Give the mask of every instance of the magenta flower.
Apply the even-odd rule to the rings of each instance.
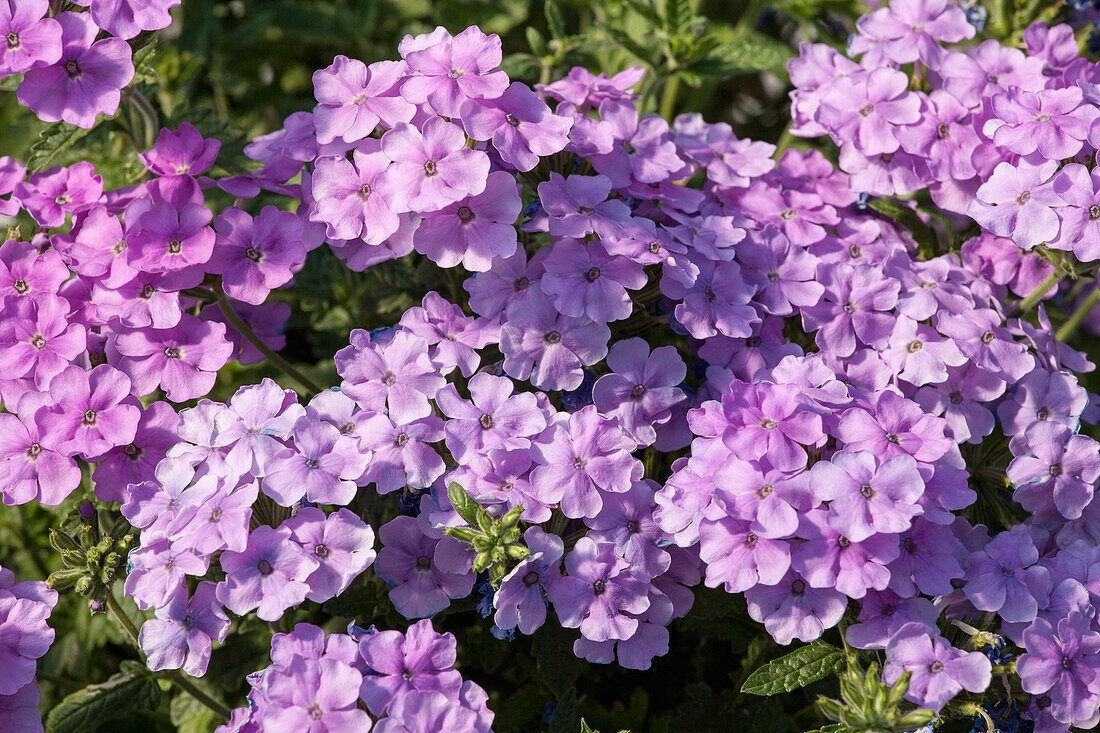
[[[146,168],[157,175],[166,176],[184,175],[197,176],[207,171],[213,164],[221,147],[221,142],[214,138],[204,138],[198,130],[189,123],[183,122],[174,132],[162,127],[154,148],[139,155]]]
[[[884,682],[891,685],[906,671],[912,672],[906,698],[923,707],[939,710],[962,690],[978,693],[984,692],[991,682],[991,661],[981,652],[965,652],[952,646],[941,636],[930,636],[920,622],[905,623],[886,645],[887,663],[883,671]]]
[[[31,392],[23,396],[16,404],[16,414],[0,413],[0,490],[5,504],[14,505],[36,500],[48,505],[59,505],[79,484],[81,474],[69,451],[61,449],[61,444],[67,437],[56,430],[48,428],[48,394]]]
[[[123,39],[129,39],[144,31],[160,30],[169,26],[172,20],[169,10],[181,4],[181,0],[74,0],[75,4],[90,8],[91,15],[98,26],[113,35]]]
[[[304,551],[292,538],[291,531],[285,527],[275,529],[262,524],[250,534],[247,546],[243,552],[225,551],[219,558],[227,577],[217,585],[217,599],[237,615],[243,615],[253,610],[265,621],[277,621],[287,609],[303,602],[310,589],[305,580],[319,567],[319,561]]]
[[[140,217],[134,231],[127,236],[129,251],[129,263],[132,267],[148,272],[176,271],[193,265],[200,265],[209,261],[215,242],[215,231],[207,226],[214,215],[210,210],[199,204],[189,202],[178,208],[166,200],[155,204]]]
[[[416,108],[400,95],[397,90],[406,67],[401,63],[393,61],[379,61],[368,66],[361,61],[337,54],[330,66],[313,73],[314,92],[318,103],[313,112],[318,144],[325,145],[337,140],[349,143],[355,143],[370,136],[379,124],[392,129],[397,123],[412,121]]]
[[[399,516],[380,527],[379,537],[383,546],[379,551],[375,564],[375,572],[393,587],[388,595],[399,613],[408,618],[421,618],[433,616],[448,606],[451,598],[461,598],[469,594],[473,587],[475,575],[471,570],[473,557],[467,544],[450,537],[437,540],[425,535],[418,526],[415,517]]]
[[[501,40],[496,34],[486,35],[476,26],[471,26],[452,38],[438,42],[424,48],[403,53],[410,74],[401,86],[401,95],[415,104],[427,103],[438,115],[458,119],[463,102],[472,99],[495,99],[501,97],[508,85],[508,75],[497,68],[502,60]]]
[[[1061,230],[1058,240],[1053,245],[1056,249],[1071,250],[1078,259],[1087,262],[1100,259],[1100,172],[1091,173],[1082,165],[1073,163],[1063,167],[1054,180],[1054,190],[1065,205],[1057,209],[1061,222]]]
[[[531,457],[537,465],[532,473],[531,483],[541,500],[550,503],[560,502],[563,514],[572,518],[595,517],[603,506],[601,492],[621,493],[629,490],[633,482],[641,478],[641,465],[629,454],[635,445],[619,428],[617,422],[601,416],[594,406],[589,405],[569,416],[568,422],[553,424],[531,445]]]
[[[351,511],[342,508],[326,516],[322,510],[314,507],[305,507],[283,525],[291,530],[293,540],[318,561],[320,566],[306,579],[311,589],[306,598],[319,603],[340,595],[375,560],[376,554],[373,548],[375,538],[372,528]]]
[[[226,208],[213,223],[217,235],[211,257],[205,269],[209,272],[221,274],[225,291],[229,296],[253,305],[261,305],[272,290],[289,282],[294,273],[305,261],[306,253],[302,243],[302,225],[300,219],[291,213],[266,205],[254,221],[247,213],[235,208]]]
[[[215,596],[215,584],[201,581],[189,602],[186,586],[180,586],[172,595],[167,604],[156,608],[156,618],[147,620],[141,627],[139,642],[146,655],[147,665],[151,670],[182,669],[190,675],[198,677],[205,674],[212,650],[212,640],[223,642],[231,624]]]
[[[60,24],[52,18],[44,17],[48,10],[48,0],[19,0],[18,4],[7,0],[0,4],[0,36],[7,41],[0,49],[0,77],[23,73],[36,65],[52,65],[60,59],[62,47],[62,33]]]
[[[453,385],[447,385],[437,396],[436,401],[440,411],[449,418],[445,426],[447,445],[456,460],[461,461],[499,449],[506,450],[530,447],[531,438],[542,432],[546,425],[546,418],[540,409],[535,395],[530,393],[514,393],[514,385],[509,378],[480,373],[471,378],[468,384],[471,401],[461,399]]]
[[[794,572],[789,572],[780,582],[772,586],[758,585],[748,590],[745,595],[750,617],[765,625],[766,629],[779,644],[788,645],[795,639],[806,642],[819,638],[825,630],[834,626],[840,621],[847,606],[847,598],[832,588],[812,588]]]
[[[102,364],[87,372],[80,366],[68,366],[50,381],[50,397],[54,404],[42,418],[42,425],[62,438],[61,449],[89,457],[99,456],[114,447],[131,443],[135,436],[142,409],[130,400],[130,381],[125,374],[110,365]]]
[[[390,204],[394,192],[385,185],[382,175],[390,165],[390,161],[382,152],[375,140],[370,144],[365,143],[353,151],[351,162],[344,157],[321,157],[315,164],[312,180],[312,195],[317,204],[309,215],[310,221],[325,224],[328,237],[349,240],[359,238],[371,245],[381,244],[398,230],[400,223]]]
[[[721,436],[726,446],[743,460],[755,460],[766,456],[775,468],[784,471],[793,471],[805,467],[806,453],[802,446],[814,445],[824,437],[821,416],[805,408],[799,400],[799,387],[789,384],[773,384],[764,382],[755,385],[734,381],[729,392],[721,397],[722,414],[726,423],[722,430]]]
[[[596,642],[630,638],[638,627],[638,620],[626,614],[640,614],[649,608],[648,583],[633,573],[627,561],[615,555],[613,543],[598,543],[587,537],[582,537],[565,558],[566,576],[556,581],[547,591],[564,628],[579,628],[583,637]]]
[[[412,211],[419,213],[437,211],[468,196],[481,193],[485,188],[490,166],[489,158],[485,153],[465,147],[465,135],[461,128],[439,117],[433,117],[418,127],[405,123],[399,123],[381,137],[381,150],[392,162],[379,181],[379,185],[389,192],[390,207],[396,212]]]
[[[397,631],[379,631],[365,635],[359,642],[359,652],[367,668],[360,687],[360,695],[370,711],[377,716],[383,715],[396,701],[413,692],[432,690],[442,694],[454,702],[458,698],[462,684],[461,674],[452,668],[457,658],[457,642],[451,633],[440,634],[434,630],[430,620],[424,619],[409,626],[404,635]]]
[[[854,144],[863,155],[870,156],[893,153],[901,145],[893,133],[896,127],[916,123],[920,117],[920,98],[908,90],[908,79],[905,74],[894,69],[882,67],[844,77],[829,88],[822,100],[819,117],[836,139]]]
[[[545,102],[528,87],[520,82],[513,82],[498,99],[473,100],[463,103],[461,110],[462,124],[471,138],[481,141],[492,141],[493,150],[510,166],[520,171],[530,171],[537,165],[539,158],[551,155],[564,149],[569,141],[569,131],[574,123],[571,118],[553,114]]]
[[[225,328],[223,324],[202,321],[186,314],[177,327],[161,330],[122,330],[113,337],[113,344],[119,355],[118,367],[133,380],[134,393],[141,395],[149,394],[159,385],[164,389],[168,399],[174,402],[181,402],[207,394],[216,380],[216,371],[227,363],[234,347],[225,337]]]
[[[334,425],[302,416],[295,424],[291,433],[294,447],[287,447],[272,456],[266,467],[263,488],[265,493],[283,506],[292,506],[304,496],[312,503],[347,505],[354,499],[356,492],[355,482],[365,471],[370,454],[362,451],[354,438],[343,435]]]
[[[33,174],[25,181],[21,181],[15,185],[13,195],[43,227],[51,228],[63,225],[67,214],[83,213],[104,200],[102,178],[96,174],[91,162],[83,161],[68,167],[56,167],[40,173]]]
[[[547,298],[534,298],[525,302],[516,302],[509,306],[501,334],[501,350],[504,355],[504,370],[512,378],[528,380],[539,389],[576,389],[583,379],[582,367],[596,363],[606,355],[610,330],[605,324],[595,323],[585,318],[577,318],[561,315]]]
[[[1100,695],[1097,689],[1097,670],[1100,665],[1100,635],[1092,627],[1090,620],[1079,612],[1073,612],[1053,623],[1043,618],[1037,618],[1023,631],[1022,638],[1026,651],[1017,661],[1017,668],[1023,689],[1033,695],[1049,694],[1052,712],[1058,720],[1069,722],[1081,722],[1089,720],[1094,716]]]
[[[125,502],[129,495],[129,485],[151,480],[154,476],[154,469],[170,448],[180,442],[176,431],[178,416],[167,402],[156,401],[144,409],[138,422],[135,436],[129,444],[117,446],[101,456],[93,457],[97,464],[92,476],[97,497],[104,501]]]
[[[118,38],[95,40],[100,29],[89,14],[65,12],[55,18],[62,28],[62,52],[57,62],[47,66],[38,66],[27,71],[17,91],[18,102],[33,110],[40,119],[46,122],[64,121],[83,128],[92,127],[98,114],[112,115],[117,111],[120,101],[120,90],[132,80],[134,71],[129,44]]]
[[[378,492],[384,494],[409,486],[418,489],[428,488],[443,474],[445,467],[443,459],[430,444],[444,440],[443,420],[434,415],[397,425],[386,414],[365,414],[356,422],[361,447],[373,453],[358,483],[365,486],[373,481]]]
[[[488,174],[483,192],[463,199],[426,216],[413,235],[414,247],[441,267],[448,268],[460,264],[472,272],[484,272],[490,269],[494,258],[507,258],[516,251],[517,241],[515,222],[521,212],[522,204],[514,177],[503,171],[495,171]]]
[[[86,331],[82,324],[68,322],[68,304],[60,298],[46,294],[37,297],[21,298],[9,303],[4,318],[0,320],[0,372],[8,378],[33,377],[35,386],[41,390],[48,388],[49,382],[86,349]]]

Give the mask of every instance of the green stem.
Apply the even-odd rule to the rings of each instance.
[[[1086,298],[1075,310],[1064,324],[1058,328],[1055,335],[1058,341],[1065,342],[1068,338],[1072,336],[1086,316],[1097,303],[1100,298],[1100,289],[1093,287]]]
[[[1036,306],[1046,293],[1053,287],[1059,283],[1063,276],[1059,268],[1056,265],[1055,268],[1047,278],[1025,298],[1021,301],[1019,301],[1013,311],[1014,314],[1018,315],[1026,313]]]
[[[232,714],[230,709],[225,704],[211,696],[189,680],[178,670],[166,670],[157,675],[168,680],[193,697],[217,715],[226,721],[230,719]],[[138,629],[123,609],[112,591],[108,590],[106,600],[108,608],[130,638],[133,645],[144,658],[144,654],[140,646]]]
[[[325,391],[304,375],[284,358],[268,346],[240,317],[233,309],[220,284],[214,286],[214,291],[218,305],[224,315],[231,325],[255,347],[276,367],[312,392],[311,397]]]

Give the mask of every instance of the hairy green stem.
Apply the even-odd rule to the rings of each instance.
[[[1025,298],[1017,303],[1013,313],[1017,315],[1025,313],[1029,311],[1036,306],[1046,293],[1062,279],[1063,275],[1059,268],[1056,265],[1054,271],[1036,288]]]
[[[1058,328],[1055,335],[1058,341],[1064,342],[1073,335],[1084,319],[1100,299],[1100,289],[1094,286],[1091,290],[1086,298],[1073,312],[1068,320]]]
[[[303,374],[280,355],[268,346],[240,317],[233,309],[219,283],[214,289],[217,304],[231,325],[255,347],[278,369],[297,381],[312,393],[310,397],[314,396],[324,390]]]
[[[221,718],[227,721],[231,718],[231,710],[225,704],[211,696],[189,680],[178,670],[166,670],[157,675],[166,679],[190,695]],[[139,631],[132,621],[122,608],[113,591],[109,590],[106,597],[108,609],[126,632],[135,648],[144,657],[139,640]]]

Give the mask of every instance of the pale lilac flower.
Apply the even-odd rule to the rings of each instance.
[[[724,586],[727,593],[741,593],[759,585],[774,586],[783,580],[791,565],[791,544],[785,540],[764,538],[753,531],[749,522],[730,517],[715,520],[704,519],[699,526],[699,554],[706,567],[705,584],[709,587]]]
[[[454,118],[459,117],[463,102],[472,99],[495,99],[501,97],[508,85],[508,75],[497,68],[502,60],[501,39],[495,34],[486,35],[476,26],[471,26],[455,36],[424,48],[402,53],[410,72],[401,87],[401,95],[415,104],[426,103],[439,115]]]
[[[886,566],[899,555],[897,535],[873,534],[858,542],[849,539],[828,524],[829,515],[820,509],[802,515],[798,535],[808,540],[792,549],[791,566],[813,588],[833,588],[852,598],[860,599],[870,590],[884,590],[889,583],[890,573]]]
[[[507,630],[515,628],[524,634],[533,634],[546,620],[547,602],[544,593],[562,577],[559,568],[565,545],[560,537],[545,532],[537,526],[531,526],[524,533],[524,543],[532,554],[517,564],[501,583],[493,598],[493,604],[495,609],[494,622],[497,627]]]
[[[170,401],[181,402],[207,394],[216,380],[216,371],[227,363],[234,347],[225,337],[224,324],[202,321],[186,314],[177,327],[161,330],[122,330],[113,337],[112,342],[119,355],[118,368],[133,379],[133,392],[139,395],[149,394],[160,384]]]
[[[827,461],[820,461],[812,466],[810,488],[819,499],[830,501],[828,519],[829,525],[853,542],[859,542],[877,533],[896,534],[908,530],[913,518],[923,512],[916,503],[924,491],[924,482],[912,457],[904,454],[881,460],[868,451],[838,451]]]
[[[1027,510],[1033,512],[1050,507],[1051,503],[1065,519],[1077,519],[1092,499],[1096,483],[1100,476],[1100,447],[1095,440],[1085,435],[1074,435],[1067,426],[1054,422],[1037,421],[1011,440],[1010,447],[1016,456],[1007,468],[1008,479],[1017,487],[1012,497]]]
[[[362,451],[354,438],[344,435],[334,425],[303,416],[295,423],[291,433],[294,447],[287,447],[274,454],[265,467],[265,476],[262,483],[264,492],[282,506],[292,506],[304,496],[313,503],[346,505],[354,499],[357,490],[355,482],[365,471],[370,457],[369,453]]]
[[[648,281],[641,265],[621,256],[610,256],[599,243],[583,243],[571,238],[561,238],[554,245],[544,263],[545,273],[539,284],[543,291],[553,297],[555,306],[561,314],[571,317],[586,316],[597,323],[606,323],[627,318],[633,310],[633,303],[627,291],[640,289]]]
[[[443,459],[429,444],[441,441],[444,437],[443,421],[435,415],[397,425],[385,414],[364,414],[357,421],[357,430],[362,448],[371,450],[372,456],[358,482],[363,485],[373,482],[378,492],[384,494],[407,486],[418,489],[428,488],[445,470]]]
[[[857,26],[861,33],[877,39],[876,49],[896,63],[905,64],[919,59],[926,64],[935,66],[945,53],[937,41],[955,43],[975,36],[975,27],[969,23],[963,10],[945,0],[895,0],[887,7],[883,7],[859,19]]]
[[[847,598],[832,588],[811,588],[802,577],[791,571],[778,583],[772,586],[757,585],[745,593],[750,618],[762,623],[778,644],[789,645],[795,638],[806,643],[819,638],[825,630],[834,626],[840,621],[847,606]]]
[[[224,290],[229,296],[253,305],[260,305],[265,301],[272,290],[289,282],[294,272],[305,263],[306,252],[302,242],[302,221],[294,214],[266,205],[255,219],[239,209],[228,207],[214,220],[215,239],[212,253],[204,269],[212,273],[221,274]]]
[[[640,338],[632,338],[614,343],[605,360],[612,373],[601,376],[593,387],[593,402],[601,413],[618,418],[625,432],[641,444],[652,444],[656,439],[655,426],[668,422],[672,415],[672,408],[687,399],[687,395],[679,387],[686,375],[686,366],[674,347],[663,346],[650,350],[645,340]]]
[[[421,618],[433,616],[448,606],[451,598],[461,598],[469,594],[473,587],[475,575],[471,570],[473,557],[468,544],[450,537],[435,539],[424,534],[413,517],[399,516],[380,527],[379,536],[382,545],[375,563],[375,573],[393,587],[388,595],[399,613],[408,618]]]
[[[598,642],[613,639],[626,639],[633,635],[639,623],[637,619],[628,615],[641,613],[649,607],[647,583],[634,574],[627,561],[616,556],[612,543],[598,543],[587,537],[582,537],[565,557],[566,576],[553,584],[548,591],[563,628],[579,628],[584,638]]]
[[[1005,435],[1012,436],[1021,433],[1035,422],[1054,422],[1075,430],[1089,401],[1088,395],[1075,376],[1066,370],[1050,371],[1044,369],[1034,369],[1016,383],[1012,392],[996,409]]]
[[[1006,621],[1027,623],[1034,620],[1039,609],[1045,606],[1051,586],[1048,569],[1038,564],[1039,552],[1025,531],[1006,531],[996,536],[982,549],[971,554],[966,564],[965,575],[967,582],[963,589],[968,600],[979,610],[996,612]]]
[[[1058,163],[1052,160],[1037,165],[1022,160],[1017,164],[1000,162],[988,178],[977,190],[976,198],[970,205],[966,212],[980,224],[994,234],[1011,238],[1022,248],[1031,249],[1040,244],[1054,241],[1059,234],[1060,220],[1053,208],[1063,204],[1061,197],[1055,192],[1053,178]]]
[[[276,529],[262,524],[251,533],[246,549],[242,552],[226,551],[219,558],[227,577],[217,585],[217,599],[237,615],[243,615],[254,609],[264,621],[277,621],[286,610],[303,602],[310,589],[305,580],[319,567],[319,561],[304,551],[292,538],[291,532],[286,526]]]
[[[344,379],[341,390],[365,409],[379,411],[387,408],[391,418],[398,423],[405,423],[430,415],[432,411],[428,401],[435,396],[446,381],[430,363],[425,340],[405,331],[397,333],[389,343],[356,350],[353,357],[340,371]]]
[[[506,450],[530,447],[532,438],[542,432],[546,425],[546,419],[539,407],[535,395],[531,393],[515,393],[512,381],[506,377],[494,376],[479,372],[471,378],[468,384],[471,400],[466,402],[458,394],[454,386],[449,384],[437,394],[436,403],[441,412],[448,417],[445,427],[448,447],[457,462],[496,450]]]
[[[172,21],[169,10],[179,5],[182,0],[74,0],[75,4],[90,8],[91,15],[98,26],[112,35],[125,39],[133,38],[143,31],[154,31],[168,27]]]
[[[1053,623],[1043,618],[1037,618],[1023,631],[1022,640],[1026,651],[1016,662],[1023,690],[1034,695],[1048,693],[1051,700],[1051,711],[1057,719],[1069,722],[1084,722],[1094,717],[1100,693],[1097,689],[1097,668],[1100,664],[1100,635],[1093,629],[1090,619],[1078,612],[1073,612]]]
[[[331,65],[314,73],[312,78],[317,105],[313,111],[318,144],[325,145],[338,139],[348,143],[354,143],[370,136],[380,123],[389,128],[400,122],[410,122],[415,114],[415,107],[398,93],[398,86],[405,70],[405,65],[395,61],[378,61],[368,66],[361,61],[337,54]]]
[[[315,507],[305,507],[282,525],[291,530],[292,539],[319,562],[318,568],[309,575],[306,581],[310,587],[307,599],[320,603],[339,596],[377,558],[373,548],[375,537],[372,528],[350,510],[342,508],[326,516],[323,511]]]
[[[492,141],[493,150],[509,165],[520,171],[531,171],[541,158],[562,151],[569,141],[569,131],[574,122],[570,117],[553,114],[545,102],[522,82],[513,82],[498,99],[469,100],[461,105],[462,124],[471,138],[481,141]]]
[[[205,674],[212,650],[212,640],[223,642],[231,624],[215,596],[215,584],[205,581],[199,584],[189,601],[186,586],[179,586],[172,594],[167,604],[156,607],[156,618],[147,620],[141,627],[139,642],[146,656],[147,665],[151,670],[182,669],[189,675],[197,677]]]
[[[465,147],[465,135],[460,127],[439,117],[433,117],[418,127],[401,122],[381,137],[381,151],[392,161],[379,181],[380,188],[389,192],[390,209],[398,213],[408,211],[421,213],[439,210],[468,196],[481,193],[485,188],[490,166],[489,158],[485,153]]]
[[[68,304],[61,298],[43,293],[37,297],[21,298],[7,304],[4,317],[0,321],[0,372],[7,378],[32,377],[37,388],[43,390],[48,388],[50,381],[86,349],[86,330],[82,324],[68,321],[69,311]]]
[[[316,161],[311,182],[311,194],[317,205],[309,213],[309,221],[325,224],[328,237],[345,240],[361,239],[369,245],[380,245],[398,231],[401,222],[390,204],[395,192],[384,183],[383,174],[390,166],[390,161],[382,151],[378,143],[373,140],[356,148],[350,161],[344,157],[322,157]]]
[[[499,343],[499,325],[494,319],[469,317],[459,306],[447,301],[434,290],[424,296],[420,306],[415,306],[406,310],[398,323],[398,327],[424,339],[429,346],[428,353],[430,362],[443,374],[448,374],[457,367],[463,376],[470,377],[479,366],[481,358],[478,351],[488,345]]]
[[[820,303],[802,311],[803,324],[808,331],[818,331],[815,342],[824,350],[828,350],[840,357],[851,356],[859,342],[877,349],[885,345],[894,326],[894,317],[888,312],[896,305],[900,288],[898,281],[885,276],[880,268],[868,265],[854,267],[844,264],[839,264],[825,270],[821,277],[826,288]]]
[[[920,623],[914,622],[905,625],[891,638],[886,647],[887,663],[883,671],[884,681],[892,685],[906,670],[911,672],[906,698],[922,706],[938,711],[952,698],[964,689],[976,693],[982,693],[991,683],[991,661],[981,652],[965,652],[952,646],[941,636],[930,636]]]
[[[514,254],[518,242],[515,223],[521,212],[522,204],[514,177],[503,171],[494,171],[488,174],[483,192],[450,204],[426,216],[413,235],[414,247],[441,267],[448,268],[460,264],[472,272],[484,272],[490,270],[494,258],[505,258]]]
[[[582,367],[600,361],[607,353],[607,342],[610,337],[610,330],[606,324],[595,323],[585,318],[577,318],[561,315],[547,298],[536,298],[523,302],[513,302],[508,308],[501,334],[501,350],[504,355],[504,370],[511,377],[528,380],[539,389],[575,389],[581,384],[583,377]]]

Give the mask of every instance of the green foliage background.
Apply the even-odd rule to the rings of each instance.
[[[650,70],[641,86],[643,110],[672,115],[700,111],[708,120],[729,122],[738,135],[776,142],[788,124],[786,62],[802,40],[842,44],[862,6],[857,0],[560,0],[556,3],[514,0],[185,0],[172,26],[151,39],[138,70],[140,99],[128,94],[118,115],[67,148],[69,130],[55,127],[51,139],[37,143],[41,166],[92,160],[109,188],[135,184],[144,172],[135,154],[150,147],[160,127],[188,121],[224,143],[215,176],[237,174],[254,167],[241,152],[247,140],[279,128],[287,114],[313,108],[311,75],[339,53],[369,62],[395,57],[400,37],[444,26],[455,32],[473,23],[502,37],[508,74],[530,84],[558,79],[576,64],[611,74],[639,62]],[[582,716],[592,728],[605,731],[744,730],[748,733],[776,733],[816,727],[812,703],[818,692],[835,692],[835,680],[819,682],[780,698],[756,698],[738,692],[751,671],[782,652],[745,615],[743,599],[700,587],[691,616],[671,625],[670,653],[643,673],[576,660],[571,649],[574,635],[551,622],[535,635],[506,642],[493,638],[470,597],[435,618],[436,627],[459,636],[459,668],[488,691],[498,731],[579,731]],[[213,715],[193,698],[144,672],[124,634],[106,614],[89,615],[85,598],[65,593],[51,620],[58,640],[39,664],[43,714],[53,711],[48,730],[199,733],[214,728]],[[459,277],[415,256],[354,274],[323,248],[313,253],[294,286],[277,295],[293,307],[285,354],[320,384],[336,381],[331,359],[353,329],[390,325],[429,289],[457,299],[461,292]],[[276,624],[238,619],[226,645],[217,651],[201,686],[232,705],[244,704],[245,675],[267,665],[269,634],[308,620],[341,632],[351,619],[383,628],[404,628],[408,622],[395,613],[382,583],[369,571],[346,594],[321,608],[299,609]],[[0,507],[0,563],[23,579],[44,578],[61,563],[47,541],[49,526],[75,522],[75,504],[91,497],[89,479],[61,508]],[[0,83],[0,154],[25,159],[46,127],[15,102],[16,78]],[[262,366],[225,368],[211,397],[223,400],[241,386],[277,374]],[[208,194],[215,210],[231,201],[213,189]],[[92,697],[63,698],[111,679],[106,688],[92,688]],[[257,209],[269,201],[261,198],[248,204]],[[380,509],[358,506],[366,517]],[[143,620],[128,602],[134,623]]]

